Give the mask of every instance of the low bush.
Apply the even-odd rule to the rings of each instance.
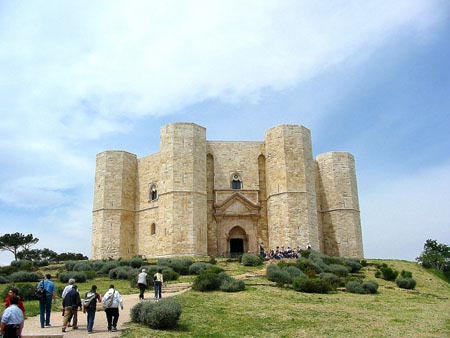
[[[76,261],[76,262],[73,266],[71,270],[74,271],[86,271],[93,270],[93,268],[92,264],[88,261]]]
[[[400,274],[401,277],[404,278],[412,278],[412,272],[408,271],[402,270]]]
[[[15,272],[19,270],[15,267],[13,266],[2,266],[4,267],[0,267],[0,275],[8,276],[14,272]]]
[[[23,270],[28,271],[32,270],[33,265],[31,261],[23,259],[24,260],[18,260],[12,261],[10,265],[14,267],[18,270]]]
[[[278,287],[282,287],[286,284],[291,284],[293,279],[286,269],[279,269],[271,272],[270,277],[270,279],[268,275],[268,280],[275,282]]]
[[[374,281],[360,282],[362,281],[357,280],[353,280],[346,283],[346,289],[348,292],[360,294],[373,294],[377,293],[378,288],[378,284]]]
[[[5,284],[10,282],[8,281],[10,281],[8,277],[4,276],[0,276],[0,284]]]
[[[255,254],[243,254],[241,261],[241,263],[245,266],[257,266],[261,265],[263,261],[261,257],[259,255]]]
[[[189,274],[192,275],[197,275],[202,271],[212,268],[215,265],[209,264],[211,263],[200,262],[196,262],[189,266]]]
[[[357,259],[345,259],[344,264],[349,270],[351,273],[355,273],[361,270],[363,266]]]
[[[245,284],[242,280],[238,280],[228,275],[224,272],[222,272],[218,274],[218,275],[220,282],[220,290],[226,292],[236,292],[243,291],[245,288]]]
[[[135,269],[127,265],[128,266],[120,266],[116,268],[109,271],[109,278],[116,280],[128,280],[130,275]]]
[[[69,279],[74,278],[78,284],[79,283],[86,282],[87,278],[87,276],[86,272],[82,271],[70,271],[66,272],[63,272],[58,275],[58,278],[60,282],[64,283],[68,283]]]
[[[395,270],[388,266],[382,266],[379,268],[382,274],[384,280],[390,281],[394,281],[397,277],[398,275],[398,271]]]
[[[221,283],[219,276],[220,275],[211,269],[207,269],[207,270],[202,271],[194,280],[192,287],[193,290],[200,291],[205,292],[203,291],[208,291],[219,290]]]
[[[20,271],[12,273],[9,277],[10,282],[37,282],[43,277],[37,273],[33,272],[21,271]]]
[[[173,259],[166,258],[162,259],[158,259],[157,263],[160,265],[167,266],[173,269],[173,270],[181,275],[188,275],[189,273],[189,267],[193,264],[193,260],[190,258],[175,258]]]
[[[405,289],[414,289],[416,285],[416,281],[412,278],[406,277],[408,278],[401,278],[396,280],[396,285],[397,283],[398,287]]]
[[[167,329],[176,327],[181,315],[181,307],[177,300],[173,298],[169,298],[156,302],[147,301],[138,303],[131,311],[132,315],[131,316],[133,321],[147,325],[153,329]]]
[[[329,264],[325,271],[331,273],[332,273],[340,277],[345,277],[348,275],[349,271],[344,265],[336,264]]]
[[[372,280],[368,280],[370,281],[363,282],[362,285],[363,289],[369,294],[376,294],[378,289],[378,283]]]
[[[143,265],[143,261],[142,257],[132,257],[134,258],[130,259],[130,266],[133,268],[139,268]]]
[[[72,271],[73,269],[73,268],[78,261],[70,260],[66,260],[64,264],[67,271]]]
[[[340,285],[341,281],[340,277],[332,273],[330,273],[324,272],[326,273],[321,273],[319,276],[320,279],[325,281],[329,283],[333,288],[334,289],[336,288]]]
[[[293,282],[292,286],[294,290],[301,292],[310,293],[319,293],[323,294],[328,293],[334,289],[332,287],[327,281],[315,278],[313,279],[307,279],[297,278],[292,281]]]
[[[114,261],[108,261],[103,264],[98,272],[101,274],[108,275],[110,270],[117,268],[119,265],[117,261],[113,260]]]
[[[295,266],[288,266],[285,270],[288,272],[292,279],[300,277],[304,278],[308,278],[309,277],[300,270],[300,269]]]
[[[130,260],[128,259],[119,259],[118,262],[119,266],[130,266]]]

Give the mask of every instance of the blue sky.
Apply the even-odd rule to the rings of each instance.
[[[194,122],[206,127],[208,140],[263,140],[266,129],[281,124],[302,124],[312,131],[314,155],[330,151],[348,151],[355,155],[365,256],[369,258],[392,258],[414,260],[421,252],[425,239],[450,244],[450,34],[450,4],[446,1],[344,1],[313,2],[269,1],[32,1],[0,3],[0,185],[0,233],[31,233],[40,240],[36,248],[48,247],[58,252],[81,252],[90,256],[92,195],[96,153],[110,149],[124,150],[143,156],[159,151],[159,130],[162,125],[173,122]],[[10,252],[1,252],[0,265],[12,261]]]

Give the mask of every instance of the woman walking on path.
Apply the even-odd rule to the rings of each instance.
[[[144,293],[147,286],[147,276],[146,269],[142,269],[138,276],[138,286],[140,290],[139,299],[144,299]]]
[[[88,334],[91,334],[93,332],[93,328],[95,317],[97,301],[101,303],[101,295],[96,292],[97,288],[97,286],[96,285],[92,285],[91,290],[89,291],[85,294],[85,298],[83,302],[83,313],[87,313],[87,326]]]
[[[154,274],[154,285],[155,299],[161,299],[162,293],[163,274],[161,269],[159,269],[158,268],[157,273]]]
[[[103,297],[102,304],[106,314],[108,325],[108,331],[117,331],[117,324],[119,316],[119,305],[122,311],[123,309],[123,301],[121,296],[119,292],[114,289],[114,285],[110,285],[110,289],[107,291]]]

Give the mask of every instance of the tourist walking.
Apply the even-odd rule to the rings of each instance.
[[[117,324],[119,316],[119,305],[122,311],[123,309],[123,301],[121,296],[119,292],[115,290],[114,285],[110,285],[109,289],[104,295],[102,299],[102,304],[106,314],[108,326],[108,331],[117,331]]]
[[[42,287],[45,291],[45,296],[39,301],[40,319],[41,328],[44,328],[44,326],[51,326],[50,320],[51,314],[51,310],[52,302],[54,303],[56,299],[56,289],[55,285],[51,280],[51,275],[47,273],[45,276],[45,279],[38,283],[37,288]]]
[[[63,301],[65,297],[70,290],[72,290],[73,285],[75,284],[76,280],[72,278],[71,277],[68,281],[68,284],[64,289],[61,297]],[[72,317],[69,317],[68,323],[68,327],[71,327],[72,325],[70,323],[72,319]]]
[[[88,334],[92,334],[95,317],[97,302],[101,302],[101,296],[95,291],[97,291],[97,287],[96,285],[92,285],[91,290],[86,293],[85,296],[83,303],[83,312],[88,314],[87,315],[87,326]]]
[[[162,289],[163,277],[162,270],[160,269],[158,269],[156,273],[154,275],[154,285],[155,299],[161,299],[162,297]]]
[[[22,310],[18,306],[19,298],[16,296],[12,296],[9,301],[9,307],[5,309],[1,318],[0,330],[0,334],[2,334],[4,338],[17,338],[21,337],[21,333],[23,328],[24,322],[24,318]]]
[[[66,328],[68,327],[69,320],[73,317],[73,322],[72,326],[74,330],[78,329],[78,324],[77,317],[78,309],[81,310],[82,306],[80,297],[77,286],[78,285],[74,284],[71,289],[63,299],[63,323],[62,332],[66,332]]]
[[[144,298],[144,293],[147,286],[147,276],[146,269],[142,269],[141,271],[142,272],[138,274],[138,286],[140,291],[139,298],[139,299],[143,300]]]

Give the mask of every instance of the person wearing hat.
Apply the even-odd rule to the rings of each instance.
[[[140,290],[139,299],[142,300],[144,299],[144,293],[148,283],[147,280],[147,276],[146,269],[142,269],[138,276],[138,286]]]

